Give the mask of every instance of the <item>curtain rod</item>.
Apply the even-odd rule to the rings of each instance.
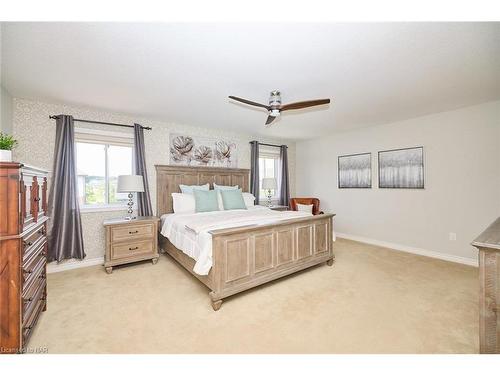
[[[72,119],[77,122],[81,122],[90,123],[108,125],[124,127],[133,128],[135,127],[132,125],[121,124],[115,123],[105,122],[88,120],[76,119]],[[142,129],[148,130],[152,130],[152,128],[150,127],[141,126]],[[52,115],[48,117],[51,119],[58,119],[58,116]]]
[[[278,145],[264,143],[258,142],[256,142],[260,145],[273,147],[277,147],[279,148],[282,146]],[[289,147],[287,145],[283,145],[287,148]],[[251,141],[250,143],[252,143]]]

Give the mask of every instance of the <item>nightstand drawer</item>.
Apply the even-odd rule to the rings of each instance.
[[[131,242],[124,244],[111,244],[111,260],[123,259],[136,256],[141,255],[153,254],[154,250],[154,244],[153,240],[146,240],[142,241],[137,241]]]
[[[134,225],[126,226],[120,226],[111,228],[111,242],[126,240],[134,238],[143,237],[153,237],[155,233],[155,228],[154,224],[149,223],[149,224]]]

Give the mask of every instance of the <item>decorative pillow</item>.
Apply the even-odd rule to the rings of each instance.
[[[193,191],[196,190],[201,190],[208,191],[209,189],[209,183],[208,183],[204,185],[184,185],[180,184],[179,186],[180,188],[182,193],[187,194],[193,194]]]
[[[215,190],[217,193],[218,204],[219,210],[223,211],[224,209],[223,203],[222,199],[221,190]]]
[[[230,186],[218,185],[214,183],[214,190],[236,190],[240,187],[238,185],[232,186]]]
[[[243,197],[246,207],[251,207],[255,205],[255,197],[253,194],[244,192],[243,194],[242,192]]]
[[[173,203],[173,209],[174,213],[195,213],[195,199],[192,194],[172,193]]]
[[[236,190],[222,190],[220,191],[222,198],[224,209],[225,210],[243,209],[247,209],[243,197],[241,188]]]
[[[193,191],[194,195],[195,205],[195,212],[202,212],[219,211],[217,196],[217,191],[213,190],[206,190],[208,191],[195,189]]]
[[[297,210],[300,211],[307,212],[312,214],[313,206],[313,204],[307,205],[297,203]]]

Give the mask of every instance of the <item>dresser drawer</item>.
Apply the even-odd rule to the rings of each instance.
[[[22,274],[23,284],[23,296],[25,293],[29,293],[29,290],[32,289],[34,284],[36,284],[38,279],[43,275],[45,275],[46,267],[46,260],[45,255],[43,252],[38,256],[33,258],[33,262],[28,265],[25,269],[24,266],[22,270],[23,276]]]
[[[132,238],[145,237],[153,237],[155,234],[155,226],[151,222],[147,224],[135,225],[115,227],[111,228],[111,241],[114,242],[119,241],[128,240]]]
[[[153,254],[154,250],[154,244],[152,240],[146,240],[142,241],[137,241],[131,242],[124,244],[111,244],[111,259],[114,260],[144,255]]]
[[[24,237],[23,237],[22,241],[23,253],[22,251],[23,257],[23,265],[26,264],[33,255],[33,252],[37,252],[39,248],[42,244],[45,244],[47,239],[46,234],[46,227],[44,223]]]
[[[23,317],[23,324],[26,324],[30,319],[37,309],[37,307],[41,301],[45,301],[46,296],[45,295],[46,284],[45,273],[42,278],[38,278],[34,288],[32,288],[32,295],[28,296],[27,295],[22,297]]]
[[[25,320],[23,324],[22,331],[23,347],[25,347],[27,342],[33,331],[35,327],[41,313],[44,309],[46,305],[45,296],[39,300],[34,302],[32,311],[29,317]]]

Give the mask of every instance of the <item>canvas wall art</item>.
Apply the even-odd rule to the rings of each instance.
[[[371,188],[371,153],[364,153],[362,154],[346,155],[338,157],[338,188]]]
[[[191,136],[179,134],[170,134],[170,164],[175,165],[198,166],[237,168],[237,148],[236,143],[230,141],[198,136]]]
[[[424,174],[423,151],[423,147],[410,148],[378,152],[379,166],[379,188],[399,188],[420,189],[424,189]]]

